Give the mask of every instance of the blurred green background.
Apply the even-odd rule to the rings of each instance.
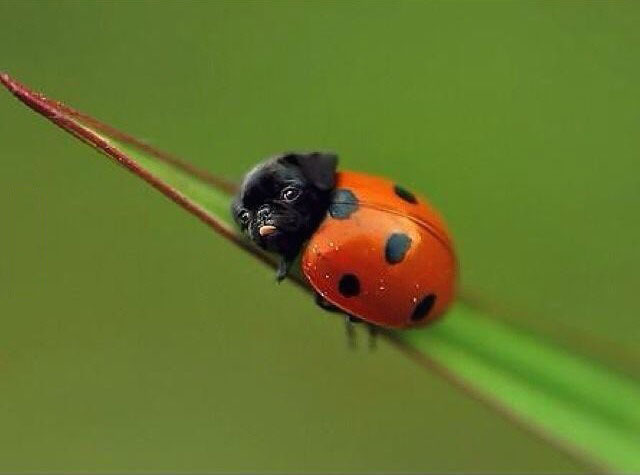
[[[640,377],[637,270],[640,265],[640,160],[639,2],[135,2],[20,2],[0,1],[0,67],[29,85],[214,172],[236,179],[261,157],[287,149],[332,149],[340,153],[343,167],[387,175],[429,196],[447,217],[458,243],[464,291],[502,318],[634,377]],[[340,319],[327,316],[291,284],[275,285],[272,272],[212,234],[206,227],[132,176],[64,134],[4,93],[0,94],[2,261],[0,272],[0,471],[40,470],[289,471],[445,471],[581,471],[581,465],[462,394],[382,342],[377,352],[347,350]]]

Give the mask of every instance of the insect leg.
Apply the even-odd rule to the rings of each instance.
[[[374,351],[376,349],[377,345],[377,339],[378,329],[376,325],[371,324],[367,323],[368,337],[369,349],[370,351]]]
[[[355,350],[357,347],[356,334],[354,326],[354,322],[352,321],[350,316],[345,314],[345,328],[347,339],[347,344],[350,349]]]

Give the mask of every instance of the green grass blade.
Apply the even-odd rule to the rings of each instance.
[[[537,336],[511,327],[481,314],[477,310],[459,303],[446,320],[426,330],[396,333],[397,339],[448,371],[456,384],[463,386],[471,385],[476,394],[509,417],[517,419],[546,438],[563,446],[576,455],[602,467],[620,471],[640,471],[640,386],[634,381],[613,373],[596,362],[573,354]]]
[[[638,382],[613,372],[596,361],[575,354],[538,336],[507,325],[464,303],[457,303],[443,321],[422,330],[383,332],[385,337],[408,355],[440,374],[475,398],[484,402],[511,420],[522,425],[579,459],[592,468],[631,472],[640,472],[640,386]],[[29,90],[6,75],[0,75],[1,82],[24,103],[56,124],[134,173],[211,227],[216,232],[266,263],[273,265],[273,259],[253,247],[236,232],[229,214],[230,194],[235,188],[232,184],[199,170],[68,107]],[[304,281],[299,274],[292,277],[304,287]]]
[[[211,175],[179,160],[67,106],[29,89],[5,74],[0,74],[0,80],[21,102],[50,120],[58,126],[99,151],[118,164],[126,168],[205,223],[217,233],[264,261],[271,264],[273,260],[264,253],[252,246],[237,233],[229,215],[229,194],[234,190],[234,185]]]

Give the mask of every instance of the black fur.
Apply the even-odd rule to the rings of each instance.
[[[232,204],[232,214],[236,222],[245,234],[262,249],[279,254],[282,259],[277,275],[279,281],[284,278],[303,244],[317,228],[328,210],[331,193],[335,185],[335,172],[337,164],[337,155],[315,152],[313,153],[288,153],[270,159],[256,166],[244,177],[241,187]],[[262,237],[259,232],[260,228],[265,225],[274,226],[277,230],[272,234]],[[287,199],[294,195],[295,199]]]

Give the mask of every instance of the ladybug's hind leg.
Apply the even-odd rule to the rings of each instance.
[[[347,344],[350,349],[356,349],[357,347],[356,335],[354,326],[354,322],[351,316],[345,314],[345,328],[347,340]]]
[[[368,337],[368,346],[370,351],[376,350],[377,342],[378,327],[352,315],[345,314],[345,327],[347,338],[348,346],[353,349],[357,348],[356,340],[356,336],[354,324],[364,323],[367,329]]]
[[[319,293],[315,293],[315,303],[324,310],[333,313],[339,313],[344,315],[345,323],[345,330],[347,338],[347,343],[350,349],[354,349],[357,347],[356,342],[356,335],[354,325],[354,323],[358,323],[362,320],[354,316],[348,314],[338,307],[331,303]]]
[[[346,333],[348,346],[355,349],[357,347],[356,340],[356,334],[354,324],[365,323],[369,337],[369,349],[373,351],[376,347],[377,327],[364,321],[358,317],[349,314],[331,303],[318,293],[315,296],[315,301],[318,306],[324,310],[334,313],[340,313],[344,315],[345,319],[345,331]]]
[[[369,340],[368,338],[369,350],[372,350],[371,351],[375,350],[377,346],[377,342],[378,328],[377,326],[369,323],[365,323],[368,331]]]

